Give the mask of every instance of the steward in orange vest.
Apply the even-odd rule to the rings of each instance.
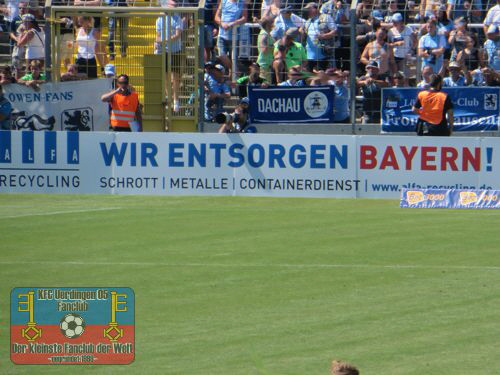
[[[142,118],[140,104],[137,92],[133,92],[129,84],[129,79],[127,75],[123,74],[118,77],[117,81],[118,89],[114,90],[109,93],[102,96],[101,100],[110,104],[111,108],[110,124],[113,131],[121,131],[130,132],[134,128],[142,129]]]
[[[420,116],[417,122],[417,134],[421,136],[448,136],[452,134],[453,128],[453,105],[449,96],[445,93],[440,91],[442,87],[442,78],[440,75],[432,74],[430,83],[431,89],[419,92],[416,102],[412,111]]]

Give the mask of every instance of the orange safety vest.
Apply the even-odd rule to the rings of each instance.
[[[447,96],[447,94],[439,91],[423,91],[418,94],[418,98],[422,107],[420,111],[419,115],[422,120],[427,122],[431,124],[437,125],[441,123],[443,118],[444,107]]]
[[[129,123],[134,121],[139,102],[138,95],[136,92],[132,92],[131,94],[126,96],[118,94],[114,95],[111,102],[110,102],[112,110],[111,111],[110,123],[113,128],[117,127],[122,128],[130,128]]]

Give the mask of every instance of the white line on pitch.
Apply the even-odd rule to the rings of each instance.
[[[135,266],[178,267],[200,267],[229,268],[280,268],[301,269],[312,268],[310,269],[327,268],[343,268],[347,269],[351,268],[374,269],[422,269],[445,270],[487,270],[500,271],[500,266],[469,266],[451,265],[447,266],[433,265],[381,265],[359,264],[234,264],[212,263],[181,263],[143,262],[80,262],[76,261],[72,262],[46,261],[0,261],[0,264],[23,265],[35,264],[48,265],[104,266]]]
[[[121,207],[111,207],[110,208],[106,208],[86,209],[78,210],[56,211],[51,212],[35,213],[25,214],[6,216],[0,216],[0,219],[18,218],[22,217],[39,216],[48,216],[53,215],[68,214],[77,213],[94,212],[101,211],[118,210],[123,208]]]

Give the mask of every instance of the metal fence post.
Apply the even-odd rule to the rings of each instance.
[[[356,57],[357,59],[356,26],[357,25],[356,14],[357,0],[353,0],[350,10],[350,19],[349,17],[350,25],[350,82],[350,109],[351,113],[350,120],[352,128],[352,134],[355,134],[356,120],[356,74],[357,64]]]
[[[198,131],[203,133],[204,127],[204,111],[205,105],[204,82],[204,52],[205,46],[204,31],[205,4],[205,0],[201,0],[199,7],[197,25],[198,25],[199,45],[200,46],[198,54],[198,66],[196,67],[198,76],[198,81],[199,83],[197,96],[198,94]]]
[[[49,16],[50,20],[46,22],[44,27],[45,39],[44,47],[45,53],[45,72],[47,81],[52,81],[52,52],[51,50],[53,30],[52,30],[54,23],[51,4],[51,0],[46,0],[45,5],[45,14]]]

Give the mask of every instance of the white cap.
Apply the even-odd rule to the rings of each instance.
[[[225,73],[225,68],[220,64],[216,64],[215,66],[215,70],[216,69],[222,72],[223,73]]]

